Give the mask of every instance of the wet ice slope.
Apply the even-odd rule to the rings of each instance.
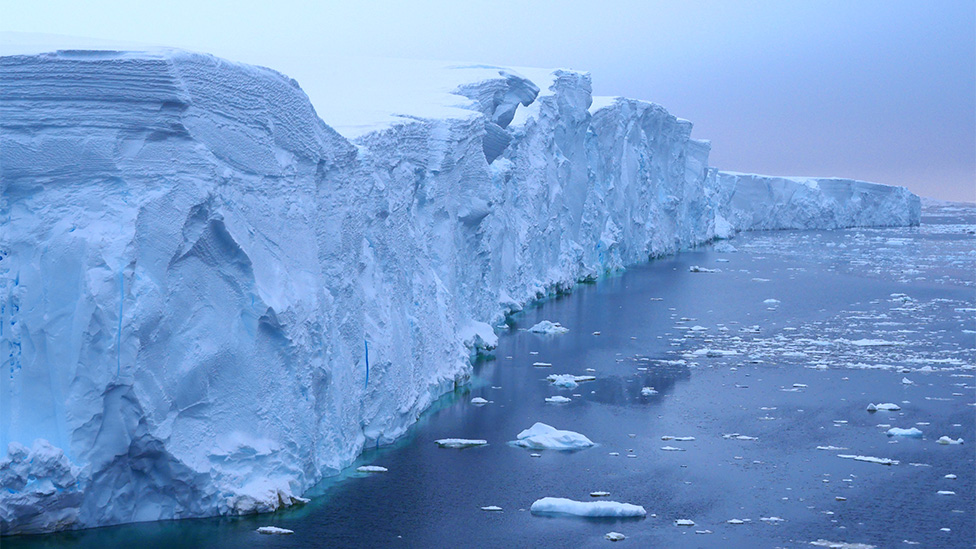
[[[591,98],[589,75],[570,71],[519,71],[479,66],[452,66],[398,74],[411,100],[382,105],[354,105],[368,123],[339,133],[316,115],[342,106],[311,104],[297,82],[271,70],[175,50],[9,49],[0,60],[0,161],[3,192],[0,207],[0,350],[5,362],[0,384],[0,447],[8,448],[1,464],[0,524],[4,533],[33,532],[147,520],[269,511],[296,503],[310,486],[348,465],[363,448],[395,440],[441,394],[468,380],[471,352],[495,344],[494,326],[506,313],[578,281],[732,233],[747,209],[707,166],[708,144],[690,138],[691,124],[648,102]],[[871,196],[895,217],[879,218],[872,209],[847,209],[843,224],[917,222],[917,198],[898,188],[875,186]],[[830,192],[806,186],[803,192],[766,193],[754,205],[789,211],[793,205]]]

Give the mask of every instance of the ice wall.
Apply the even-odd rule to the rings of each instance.
[[[859,226],[892,226],[919,225],[921,206],[919,197],[904,188],[847,179],[833,178],[783,177],[716,171],[712,175],[716,180],[717,201],[721,214],[738,230],[801,229],[832,229]]]
[[[708,144],[690,138],[692,125],[645,101],[591,97],[589,75],[568,71],[532,73],[531,78],[490,67],[453,68],[455,103],[437,118],[398,113],[390,122],[347,139],[323,123],[296,82],[274,71],[179,51],[65,51],[0,57],[0,354],[4,361],[0,398],[0,525],[4,535],[140,521],[266,511],[300,502],[304,490],[350,463],[365,445],[389,442],[401,434],[436,397],[467,379],[471,353],[494,344],[492,325],[530,300],[604,273],[744,228],[765,228],[748,221],[753,199],[707,167]],[[870,203],[816,202],[844,209],[844,222],[889,223],[904,204],[881,192]],[[781,210],[783,196],[771,191],[755,204]],[[802,203],[794,192],[785,203]]]

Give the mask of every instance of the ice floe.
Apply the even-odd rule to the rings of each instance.
[[[554,396],[545,398],[546,403],[553,403],[558,404],[567,403],[571,401],[571,399],[567,397],[559,395]]]
[[[923,436],[923,432],[917,428],[913,427],[911,428],[891,428],[887,430],[886,434],[890,437],[897,436],[906,437],[919,438]]]
[[[258,534],[273,535],[290,535],[295,533],[291,530],[273,526],[263,526],[265,527],[260,527],[255,530]]]
[[[434,441],[438,446],[444,448],[461,449],[479,446],[483,446],[487,444],[487,440],[479,439],[446,438],[448,439],[441,439]]]
[[[545,497],[535,501],[529,509],[534,514],[559,515],[567,515],[585,517],[645,517],[647,513],[643,506],[611,501],[597,501],[581,502],[565,498]]]
[[[591,447],[595,444],[583,434],[566,430],[560,430],[538,421],[531,427],[520,432],[512,443],[514,445],[531,449],[574,450]]]
[[[363,473],[382,473],[389,472],[387,468],[381,466],[369,465],[364,465],[363,466],[359,466],[356,470]]]
[[[963,444],[964,442],[963,438],[954,439],[948,436],[942,436],[936,441],[942,445],[956,445]]]
[[[619,541],[626,539],[626,536],[624,534],[617,532],[610,532],[605,534],[605,538],[609,540],[614,542]]]
[[[838,457],[846,459],[852,459],[858,461],[873,463],[884,465],[897,465],[901,462],[888,458],[881,458],[869,456],[857,455],[840,455],[839,453]]]
[[[552,322],[548,320],[544,320],[529,328],[529,332],[542,334],[555,335],[567,333],[570,330],[557,322]]]

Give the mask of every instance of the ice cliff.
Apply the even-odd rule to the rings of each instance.
[[[492,324],[532,300],[584,279],[745,229],[918,223],[918,199],[903,189],[839,180],[794,180],[720,173],[708,168],[708,143],[691,139],[691,124],[650,103],[622,98],[592,98],[589,75],[570,71],[516,71],[487,67],[446,67],[430,77],[442,102],[430,111],[376,107],[382,122],[339,132],[326,124],[342,104],[312,104],[296,82],[271,70],[174,50],[135,52],[64,49],[7,53],[0,58],[0,350],[4,365],[0,387],[0,529],[7,535],[140,521],[266,511],[300,502],[303,491],[352,462],[364,446],[393,441],[441,394],[466,380],[472,353],[494,345]]]

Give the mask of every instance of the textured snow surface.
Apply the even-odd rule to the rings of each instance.
[[[638,505],[608,501],[597,501],[581,502],[565,498],[545,497],[534,502],[531,506],[530,511],[535,514],[550,514],[569,515],[585,517],[643,517],[647,514],[644,507]]]
[[[589,75],[576,72],[392,63],[322,68],[313,104],[295,81],[275,71],[177,50],[117,51],[118,46],[12,48],[0,40],[0,357],[0,448],[8,448],[0,466],[0,529],[5,533],[36,532],[151,520],[270,511],[300,502],[305,489],[351,464],[364,446],[395,440],[439,395],[468,380],[471,354],[491,348],[497,340],[491,326],[530,301],[617,269],[744,229],[916,222],[909,194],[900,189],[853,182],[764,184],[761,176],[732,176],[707,169],[708,143],[690,139],[691,125],[652,103],[620,98],[592,100]],[[323,87],[336,72],[334,87],[351,86],[361,71],[363,94],[351,108]]]

